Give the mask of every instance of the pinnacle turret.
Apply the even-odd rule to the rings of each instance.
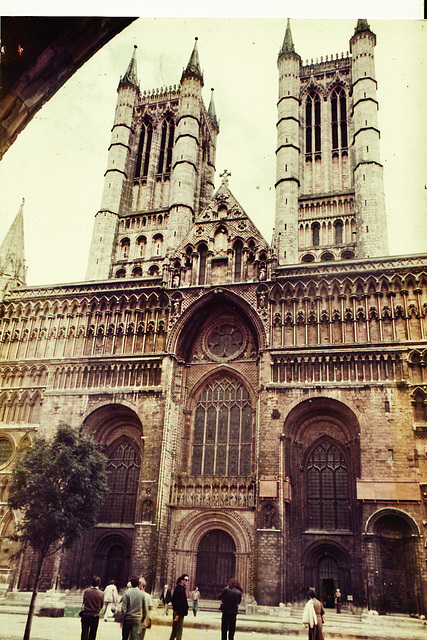
[[[295,53],[295,47],[293,42],[290,24],[290,20],[288,17],[287,21],[287,25],[284,40],[281,48],[279,52],[279,56],[289,53]]]
[[[215,106],[214,101],[214,90],[212,87],[211,92],[211,97],[208,112],[209,117],[212,124],[216,129],[219,133],[219,123],[216,114]]]
[[[354,31],[355,34],[358,33],[365,31],[370,31],[370,26],[368,23],[367,19],[358,19],[358,21]]]
[[[139,88],[139,83],[137,75],[137,71],[136,54],[137,45],[134,45],[134,51],[126,72],[124,76],[120,80],[120,85],[127,84],[131,84]]]
[[[183,79],[191,76],[199,78],[202,86],[204,83],[203,78],[203,74],[201,70],[198,52],[197,45],[198,38],[196,36],[194,47],[188,63],[186,69],[182,72],[181,82],[182,84]]]

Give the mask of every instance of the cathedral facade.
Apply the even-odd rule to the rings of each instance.
[[[207,109],[202,100],[203,77],[196,43],[178,86],[142,92],[136,75],[136,50],[120,82],[100,209],[96,215],[85,283],[29,288],[16,233],[8,235],[0,250],[2,286],[0,432],[0,568],[3,584],[25,590],[33,585],[32,555],[15,562],[8,538],[18,518],[7,506],[8,479],[16,452],[31,441],[35,431],[50,433],[63,421],[95,438],[107,457],[110,492],[95,528],[45,568],[44,585],[48,589],[59,576],[62,588],[85,588],[94,572],[123,588],[132,572],[145,576],[153,594],[186,571],[205,599],[215,598],[229,578],[237,576],[247,597],[267,606],[304,600],[308,586],[315,586],[325,606],[333,606],[335,588],[340,588],[345,600],[380,611],[427,614],[426,528],[427,474],[427,256],[388,257],[382,166],[380,160],[374,56],[376,37],[365,20],[359,20],[350,41],[350,54],[304,65],[294,46],[289,21],[278,58],[276,177],[276,216],[272,244],[267,243],[231,191],[228,171],[222,173],[218,190],[214,186],[218,125],[213,96]]]

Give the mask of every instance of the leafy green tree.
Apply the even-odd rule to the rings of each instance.
[[[48,556],[57,552],[62,548],[69,548],[76,539],[96,524],[98,514],[107,493],[107,477],[105,467],[106,457],[98,451],[96,442],[67,425],[60,425],[51,440],[45,437],[36,437],[32,445],[19,456],[13,470],[8,501],[11,508],[20,511],[20,519],[15,538],[23,544],[23,548],[30,546],[34,551],[37,558],[37,565],[34,588],[29,609],[24,640],[29,640],[34,609],[44,560]]]

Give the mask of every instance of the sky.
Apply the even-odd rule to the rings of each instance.
[[[225,168],[230,172],[229,187],[238,201],[270,243],[274,224],[275,195],[274,190],[278,80],[277,57],[285,32],[287,14],[283,8],[283,17],[222,18],[160,17],[139,18],[94,55],[37,114],[7,152],[0,164],[0,240],[4,237],[24,198],[25,247],[28,270],[27,283],[33,285],[84,281],[95,213],[100,206],[104,175],[120,76],[124,75],[136,43],[138,76],[142,90],[178,84],[197,37],[200,62],[204,73],[204,101],[208,106],[212,86],[220,128],[217,145],[215,186],[220,187],[219,175]],[[415,20],[384,20],[373,17],[367,19],[377,38],[375,60],[378,85],[380,145],[384,176],[389,233],[390,256],[427,252],[427,129],[425,125],[425,99],[427,95],[427,23]],[[294,44],[303,61],[347,52],[358,16],[347,19],[290,19]]]

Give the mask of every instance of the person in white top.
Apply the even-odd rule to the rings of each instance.
[[[119,598],[118,591],[114,580],[111,580],[107,586],[104,591],[104,603],[105,605],[104,620],[106,623],[109,619],[114,621],[114,616]]]

